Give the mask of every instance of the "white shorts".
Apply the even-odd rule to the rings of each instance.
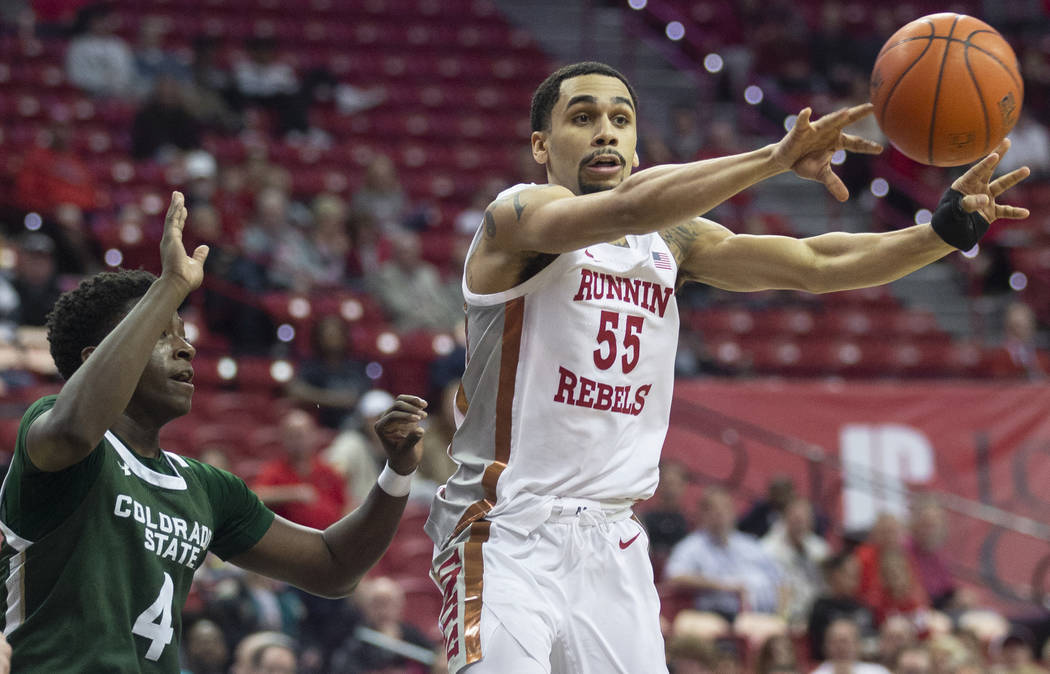
[[[511,659],[525,657],[540,664],[540,671],[564,674],[666,672],[664,646],[659,623],[659,599],[654,585],[646,532],[627,507],[611,510],[594,501],[558,499],[552,517],[525,536],[500,525],[499,518],[474,522],[452,544],[436,553],[431,574],[444,596],[440,620],[451,674],[471,664],[467,674],[506,674],[517,671]],[[521,648],[511,653],[487,652],[487,642],[495,641],[497,649],[504,638],[494,638],[497,631],[509,633]],[[528,672],[536,667],[529,661]]]

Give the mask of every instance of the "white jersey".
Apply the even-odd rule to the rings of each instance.
[[[517,287],[500,293],[478,295],[462,282],[467,306],[467,364],[457,405],[461,416],[449,450],[459,469],[437,493],[425,530],[439,547],[445,545],[472,522],[483,517],[528,530],[546,519],[556,496],[627,504],[650,497],[657,486],[659,457],[668,426],[679,325],[674,289],[678,269],[671,252],[658,234],[626,236],[627,247],[603,243],[558,255],[548,266]],[[517,185],[500,194],[504,199],[533,185]],[[466,259],[472,255],[483,232],[479,228]]]

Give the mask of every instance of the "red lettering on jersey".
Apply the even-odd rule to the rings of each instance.
[[[580,386],[579,397],[575,404],[582,407],[591,408],[594,404],[594,400],[590,397],[596,388],[597,382],[588,378],[580,376]]]
[[[575,399],[574,392],[577,381],[576,375],[572,372],[563,367],[559,366],[559,370],[560,380],[557,392],[554,397],[554,401],[568,404],[575,404]]]
[[[439,583],[442,589],[443,601],[439,619],[441,628],[445,635],[445,643],[447,658],[451,658],[459,652],[458,633],[458,607],[457,582],[462,569],[461,558],[457,547],[449,557],[438,567],[438,575]]]
[[[592,298],[592,284],[594,273],[590,270],[584,268],[581,272],[581,283],[578,291],[576,295],[573,299],[574,301],[589,300]]]
[[[639,305],[638,299],[640,292],[640,285],[642,282],[638,279],[625,279],[626,283],[624,285],[624,300],[634,305]]]
[[[603,411],[611,409],[612,405],[612,401],[613,387],[607,384],[599,382],[597,385],[598,387],[598,392],[597,399],[594,405],[594,409]]]
[[[653,293],[654,305],[650,307],[650,310],[662,317],[664,316],[669,300],[673,292],[673,288],[660,286],[653,288]]]
[[[635,404],[631,413],[636,416],[640,414],[645,404],[645,399],[652,387],[652,384],[646,384],[638,388],[635,394]]]
[[[606,274],[606,291],[605,298],[612,299],[622,300],[623,298],[622,288],[621,284],[625,279],[621,277],[618,277]]]

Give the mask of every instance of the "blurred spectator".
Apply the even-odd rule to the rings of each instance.
[[[265,576],[237,569],[234,574],[224,579],[216,586],[214,594],[208,602],[208,615],[220,625],[227,638],[236,642],[252,632],[267,631],[278,632],[293,638],[299,635],[300,624],[304,617],[304,609],[298,593],[290,586]],[[240,662],[242,655],[240,645],[235,660]],[[244,659],[249,663],[258,650]],[[251,673],[257,671],[249,668],[247,672]]]
[[[1007,353],[1015,374],[1019,374],[1030,379],[1042,379],[1046,375],[1039,360],[1039,353],[1037,345],[1037,323],[1034,311],[1026,304],[1020,301],[1013,301],[1006,308],[1003,320],[1003,336],[1002,347]]]
[[[279,647],[295,655],[294,641],[288,635],[275,631],[261,631],[249,634],[240,639],[236,646],[234,653],[234,662],[230,670],[230,674],[257,674],[256,654],[271,647]]]
[[[297,655],[294,649],[288,646],[273,644],[264,646],[257,650],[251,660],[252,674],[298,674]]]
[[[456,430],[455,411],[460,385],[458,379],[449,382],[436,399],[437,404],[428,409],[428,416],[426,420],[426,433],[423,439],[423,455],[412,486],[415,493],[429,504],[437,487],[444,484],[456,470],[456,465],[447,452]]]
[[[385,460],[385,452],[374,429],[375,422],[394,402],[393,396],[387,392],[377,389],[366,392],[361,398],[350,427],[343,430],[323,452],[323,460],[345,480],[349,493],[349,503],[361,503],[373,487]]]
[[[54,256],[55,246],[53,241],[42,233],[27,233],[21,238],[16,272],[12,285],[18,299],[19,310],[17,322],[22,325],[35,326],[45,326],[48,314],[62,291],[59,285]]]
[[[245,46],[247,58],[241,59],[235,64],[233,72],[236,91],[242,104],[259,106],[273,111],[277,117],[278,132],[283,135],[293,131],[305,133],[310,129],[307,117],[308,103],[301,94],[299,80],[292,65],[278,57],[274,40],[266,37],[255,37],[249,39]]]
[[[216,39],[208,36],[197,36],[193,42],[193,58],[191,66],[191,79],[187,91],[187,106],[204,127],[227,133],[235,131],[241,127],[241,119],[230,104],[231,93],[233,89],[232,79],[229,73],[218,65]]]
[[[185,645],[186,656],[183,674],[226,674],[229,654],[224,635],[220,627],[213,620],[199,619],[187,630]]]
[[[830,550],[827,542],[813,532],[814,517],[812,505],[807,499],[795,498],[786,506],[783,518],[775,524],[761,541],[764,548],[779,564],[784,575],[784,585],[788,596],[786,617],[792,625],[802,625],[808,619],[812,605],[820,593],[823,586],[822,564],[828,557]]]
[[[1012,141],[1010,150],[1002,159],[996,169],[996,175],[1003,175],[1023,166],[1028,166],[1031,170],[1033,179],[1046,178],[1050,173],[1050,132],[1028,109],[1024,108],[1015,126],[1007,137]]]
[[[339,315],[327,315],[320,318],[314,326],[311,335],[312,347],[310,357],[300,365],[296,377],[289,382],[286,389],[289,396],[297,402],[318,407],[318,421],[327,428],[339,428],[352,412],[359,399],[372,385],[365,372],[365,365],[351,357],[348,326]]]
[[[306,251],[309,245],[305,238],[292,221],[287,193],[276,187],[266,187],[258,192],[255,201],[255,213],[248,226],[241,230],[239,240],[240,250],[255,267],[245,280],[245,284],[251,289],[259,290],[271,286],[286,288],[291,287],[296,279],[287,275],[302,267],[293,257],[294,252],[300,253],[298,261],[307,264]],[[281,250],[282,265],[278,270],[275,261]]]
[[[776,613],[780,607],[782,577],[776,563],[763,549],[755,537],[733,530],[735,515],[730,494],[721,487],[711,486],[705,490],[701,503],[701,528],[687,536],[674,547],[665,567],[665,577],[673,588],[696,592],[695,606],[698,610],[718,613],[730,620],[742,611],[753,611],[761,613]]]
[[[672,160],[680,163],[692,161],[697,157],[699,151],[703,145],[703,136],[696,109],[691,105],[674,105],[671,110],[671,127],[667,143],[671,152]]]
[[[428,370],[428,399],[435,397],[441,392],[445,390],[446,386],[453,381],[458,382],[464,373],[466,354],[466,340],[465,321],[459,321],[453,328],[451,332],[454,346],[447,354],[438,357],[431,361]]]
[[[918,645],[914,645],[901,650],[898,654],[895,665],[893,669],[894,674],[931,674],[933,671],[933,666],[931,654],[925,647]]]
[[[124,40],[115,34],[118,18],[107,4],[97,4],[81,9],[74,29],[75,37],[70,41],[66,57],[67,78],[74,85],[94,95],[131,98],[134,94],[135,78],[135,64],[132,50]]]
[[[315,284],[325,286],[345,284],[351,279],[359,279],[361,275],[360,263],[357,259],[348,229],[348,208],[346,202],[340,197],[330,194],[321,194],[314,199],[312,207],[313,225],[310,234],[310,240],[317,255],[316,270],[313,275]]]
[[[155,89],[156,81],[162,77],[170,78],[182,86],[189,84],[191,80],[191,72],[186,62],[174,52],[164,48],[164,41],[168,19],[160,16],[144,16],[139,23],[139,41],[134,51],[134,59],[136,71],[136,87],[139,97],[145,97]]]
[[[1048,670],[1040,666],[1034,659],[1034,636],[1025,628],[1016,625],[997,646],[1000,656],[1001,663],[992,669],[993,674],[1046,674]]]
[[[771,636],[765,640],[759,650],[755,670],[757,674],[786,674],[790,672],[800,673],[799,663],[794,644],[790,636],[782,634]]]
[[[318,437],[316,423],[309,414],[301,410],[291,410],[284,415],[280,423],[281,439],[286,454],[263,464],[252,488],[264,503],[279,515],[294,522],[322,530],[337,520],[347,510],[343,481],[339,475],[319,459],[316,452]]]
[[[869,587],[864,596],[866,603],[872,607],[875,613],[876,621],[880,624],[890,616],[902,615],[917,623],[923,619],[925,612],[930,609],[928,597],[915,576],[910,559],[904,550],[889,548],[881,549],[878,562],[878,581]]]
[[[508,186],[507,180],[499,176],[491,176],[483,181],[477,190],[473,193],[470,203],[455,218],[454,227],[455,231],[461,234],[472,236],[478,231],[486,209],[499,193]]]
[[[918,642],[916,626],[906,617],[901,615],[894,615],[887,618],[879,628],[877,659],[888,668],[893,667],[899,655],[904,649],[915,646]]]
[[[906,537],[906,531],[898,518],[890,513],[880,513],[862,543],[855,548],[855,553],[860,566],[860,585],[858,589],[858,597],[865,597],[874,591],[871,589],[879,584],[879,559],[882,551],[887,550],[905,551]]]
[[[670,459],[663,459],[659,465],[659,480],[658,487],[654,495],[653,507],[645,511],[641,518],[649,539],[650,553],[662,566],[673,547],[689,533],[689,525],[684,513],[683,498],[690,479],[687,467],[680,462]]]
[[[840,618],[833,621],[826,630],[825,645],[826,660],[817,668],[813,670],[811,674],[891,674],[889,670],[878,664],[862,662],[859,659],[859,639],[857,626],[847,619]]]
[[[859,564],[852,554],[843,552],[828,558],[822,566],[827,589],[823,595],[817,598],[811,609],[807,631],[811,657],[819,661],[825,658],[824,646],[826,633],[829,625],[836,620],[845,619],[857,626],[861,638],[867,640],[874,639],[876,633],[874,616],[871,609],[856,598],[859,583],[860,569]]]
[[[908,548],[918,579],[935,609],[959,611],[974,607],[975,601],[970,591],[959,587],[948,567],[948,558],[944,551],[944,545],[947,539],[948,530],[945,510],[931,498],[920,502],[913,507],[911,519],[911,536],[908,542]]]
[[[400,232],[391,237],[392,257],[369,280],[370,289],[379,299],[398,330],[407,331],[423,329],[449,331],[463,319],[463,299],[459,284],[452,282],[446,283],[442,280],[437,268],[422,259],[420,239],[416,234],[409,232]]]
[[[101,270],[101,253],[98,240],[91,235],[91,231],[86,222],[85,213],[77,205],[70,203],[61,203],[54,210],[53,218],[45,221],[42,231],[53,237],[56,247],[54,255],[59,274],[89,275]]]
[[[764,537],[775,523],[780,520],[785,508],[796,496],[795,484],[791,478],[782,475],[772,477],[767,485],[767,496],[753,503],[745,515],[741,517],[737,525],[738,530],[759,538]]]
[[[40,212],[45,218],[52,215],[60,204],[71,204],[87,211],[97,208],[96,183],[90,168],[70,148],[72,126],[61,123],[50,124],[42,136],[43,144],[36,145],[23,157],[15,186],[15,204],[23,210]]]
[[[362,185],[353,194],[350,206],[352,212],[359,217],[366,216],[384,233],[388,234],[400,231],[403,227],[408,207],[407,199],[400,183],[394,163],[388,156],[376,153],[366,169]]]
[[[386,576],[366,580],[361,583],[353,596],[362,614],[362,622],[332,656],[329,670],[331,674],[379,674],[394,670],[408,674],[415,672],[423,673],[428,670],[418,660],[407,657],[401,653],[416,653],[429,664],[433,657],[432,651],[434,646],[417,628],[404,620],[405,598],[404,591],[396,581]],[[383,648],[383,643],[390,643],[390,648]]]
[[[162,74],[156,78],[151,95],[135,116],[132,128],[132,155],[138,159],[154,158],[164,161],[170,158],[174,150],[191,150],[199,148],[201,139],[200,126],[186,104],[182,85],[170,75]]]

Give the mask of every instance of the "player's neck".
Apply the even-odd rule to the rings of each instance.
[[[159,428],[152,428],[144,426],[124,413],[113,426],[112,430],[120,437],[122,441],[138,455],[149,458],[155,458],[160,455],[159,440]]]

